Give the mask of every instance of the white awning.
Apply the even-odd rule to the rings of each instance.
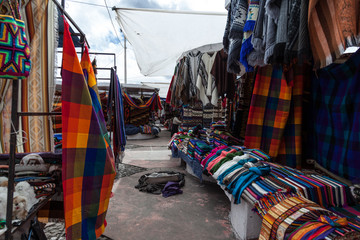
[[[134,9],[116,8],[118,22],[127,39],[133,47],[138,65],[142,74],[146,76],[169,76],[173,75],[176,62],[183,52],[209,44],[221,43],[223,36],[226,23],[226,13],[213,13],[195,12],[173,11],[154,10],[142,9]]]

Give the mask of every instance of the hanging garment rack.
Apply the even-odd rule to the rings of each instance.
[[[9,240],[13,240],[13,234],[21,227],[16,227],[13,232],[12,219],[14,187],[15,168],[16,148],[16,143],[17,133],[19,126],[19,116],[42,116],[59,115],[62,113],[48,112],[18,112],[18,101],[19,79],[13,80],[12,98],[11,121],[13,123],[13,127],[11,128],[10,141],[10,151],[8,165],[9,165],[8,172],[8,189],[7,202],[6,225],[7,229],[5,235],[5,239]],[[85,35],[75,22],[64,9],[60,3],[56,0],[52,0],[64,16],[70,21],[72,25],[76,28],[80,35],[80,41],[83,45],[86,41],[87,46],[90,48],[87,40]],[[30,214],[23,222],[30,220],[35,214]],[[39,210],[42,205],[44,204],[40,204]],[[45,199],[50,201],[50,198]]]

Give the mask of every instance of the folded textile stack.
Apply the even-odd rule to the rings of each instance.
[[[205,130],[207,129],[203,129],[199,131],[199,133],[198,138],[203,141],[207,143],[208,145],[209,141],[209,136],[207,131]]]
[[[192,160],[196,159],[195,158],[195,154],[196,142],[198,140],[193,139],[189,140],[189,141],[187,149],[187,156]]]
[[[317,175],[305,175],[301,172],[296,170],[289,167],[282,166],[274,163],[269,163],[272,168],[271,175],[288,185],[292,188],[294,192],[311,200],[325,207],[335,206],[340,207],[355,204],[354,199],[351,193],[349,186],[329,177],[325,176]]]
[[[202,103],[200,102],[201,103],[196,103],[194,106],[190,107],[184,107],[183,112],[183,117],[182,128],[186,130],[188,130],[195,126],[200,125],[198,124],[202,125],[203,121],[203,114]]]
[[[243,141],[234,137],[229,133],[225,131],[221,131],[216,129],[210,134],[210,143],[213,147],[226,146],[239,145],[243,145]]]
[[[21,159],[20,163],[15,165],[15,181],[18,182],[23,181],[40,182],[45,181],[50,179],[48,175],[50,164],[46,164],[40,155],[36,154],[29,154],[27,155]]]
[[[62,144],[62,133],[55,133],[54,136],[54,142],[55,148],[61,148]]]
[[[210,128],[210,126],[213,121],[213,111],[214,107],[212,105],[208,105],[204,107],[203,112],[203,126],[206,128]]]
[[[168,148],[174,150],[172,151],[177,151],[178,150],[184,153],[185,154],[187,154],[188,148],[188,144],[190,139],[194,139],[194,137],[190,134],[187,132],[179,132],[176,134],[174,134],[168,144]],[[178,157],[176,153],[175,155],[174,152],[173,153],[173,157]]]
[[[0,165],[0,177],[3,176],[7,176],[8,174],[8,165]]]
[[[291,193],[305,197],[319,204],[324,207],[354,205],[354,200],[351,194],[349,186],[339,182],[326,176],[317,175],[313,174],[309,175],[304,175],[301,171],[269,162],[263,163],[268,166],[269,171],[262,171],[263,168],[253,169],[258,176],[250,181],[243,191],[243,198],[257,207],[259,207],[258,212],[261,212],[261,204],[267,204],[261,202],[261,199],[270,194],[276,197],[281,192],[280,197]],[[212,175],[222,187],[227,187],[229,183],[235,184],[234,179],[243,181],[247,178],[239,178],[238,171],[243,168],[245,162],[255,163],[258,161],[267,161],[271,158],[266,154],[259,150],[253,149],[246,149],[245,147],[229,146],[231,147],[222,146],[212,150],[206,158],[202,160],[201,164],[204,170],[204,173]],[[236,194],[233,197],[239,202],[240,195]]]
[[[232,146],[228,147],[224,146],[220,146],[212,150],[209,154],[201,163],[201,164],[204,168],[204,173],[207,174],[211,174],[213,173],[212,168],[217,164],[223,164],[226,162],[222,160],[226,158],[230,161],[234,157],[243,155],[242,148],[243,147],[236,146]],[[227,154],[232,154],[233,156],[228,158]]]
[[[142,133],[147,134],[151,134],[152,133],[152,129],[151,126],[144,124],[146,125],[140,126],[142,130]]]
[[[346,218],[341,218],[336,214],[303,197],[292,197],[284,200],[271,207],[264,217],[263,217],[261,230],[259,238],[260,240],[281,239],[332,239],[358,239],[360,234],[350,227]]]
[[[360,205],[355,205],[357,206],[347,206],[342,208],[338,207],[332,207],[328,209],[342,217],[346,217],[348,220],[348,226],[353,229],[357,231],[360,231]]]
[[[188,131],[188,134],[193,137],[196,138],[197,138],[207,143],[208,143],[209,137],[209,133],[208,135],[207,129],[203,128],[201,124],[199,124]]]
[[[55,193],[56,185],[55,183],[38,183],[34,185],[33,185],[36,196],[36,198],[39,198],[48,196],[54,193]]]
[[[217,122],[212,122],[210,126],[211,131],[212,130],[216,130],[225,131],[226,129],[226,123],[223,121],[215,121]]]
[[[191,109],[189,108],[185,108],[184,106],[183,113],[183,119],[181,127],[186,130],[189,129],[192,125],[191,119],[192,121],[191,113]]]
[[[196,141],[195,154],[194,154],[195,159],[196,159],[200,162],[202,161],[205,156],[213,149],[208,144],[203,141],[199,140],[200,141]]]
[[[21,182],[26,181],[35,188],[36,198],[40,198],[44,196],[47,196],[55,192],[55,188],[58,183],[61,182],[61,165],[53,165],[45,163],[42,157],[38,154],[33,153],[24,156],[21,160],[20,163],[15,165],[15,182]]]
[[[266,188],[268,192],[275,193],[279,189],[266,187],[261,183],[261,176],[265,176],[269,174],[270,170],[270,166],[263,162],[256,159],[252,158],[247,154],[240,156],[235,156],[232,160],[227,162],[221,166],[215,171],[213,175],[217,180],[220,185],[234,197],[234,203],[240,203],[242,194],[246,191],[251,192],[255,191],[250,189],[253,184],[261,184]],[[255,189],[259,189],[256,186]]]

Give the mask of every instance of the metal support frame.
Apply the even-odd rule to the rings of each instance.
[[[115,53],[101,52],[89,52],[89,55],[108,55],[113,56],[114,60],[114,68],[116,71],[116,55]],[[112,68],[96,68],[99,70],[109,70]],[[57,51],[57,53],[63,53],[63,51]],[[78,52],[76,53],[80,54],[83,52]]]
[[[17,133],[19,125],[19,116],[44,116],[57,115],[61,115],[61,112],[18,112],[18,100],[19,80],[13,80],[12,99],[11,121],[12,123],[11,127],[10,142],[10,157],[8,163],[9,166],[8,171],[8,184],[7,203],[6,222],[7,230],[5,236],[7,240],[13,240],[12,231],[13,230],[12,223],[13,202],[14,186],[15,169],[16,147],[16,143]]]
[[[59,9],[66,17],[77,30],[81,35],[82,38],[83,36],[83,39],[79,39],[83,42],[85,41],[88,47],[90,48],[90,46],[83,31],[80,28],[70,16],[65,10],[61,4],[56,0],[52,0],[54,3]],[[63,2],[65,7],[65,0],[62,0],[62,4]]]
[[[18,90],[19,84],[18,80],[13,80],[12,93],[12,103],[11,122],[12,122],[10,138],[10,158],[8,164],[9,164],[8,173],[8,189],[7,202],[6,223],[7,229],[5,238],[8,240],[12,240],[12,222],[13,200],[14,187],[15,165],[15,158],[16,144],[17,132],[19,121],[17,112],[18,102]]]
[[[127,41],[125,35],[124,36],[124,83],[127,84],[127,48],[126,43]]]
[[[60,115],[63,113],[59,112],[18,112],[18,116],[47,116]]]
[[[13,209],[14,179],[15,175],[15,169],[16,147],[17,133],[19,126],[19,116],[42,116],[59,115],[62,113],[54,112],[18,112],[18,102],[19,80],[15,78],[12,82],[12,98],[11,121],[10,148],[10,151],[8,163],[9,166],[8,171],[8,183],[7,204],[6,221],[6,225],[7,229],[5,233],[5,239],[9,240],[13,240],[13,227],[12,225]],[[64,9],[65,7],[65,0],[63,0],[61,5],[57,0],[53,0],[54,3],[72,24],[79,32],[83,43],[87,43],[88,47],[90,47],[85,36],[85,35],[75,22]]]

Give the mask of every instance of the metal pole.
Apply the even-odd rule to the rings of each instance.
[[[10,146],[10,155],[8,173],[8,188],[7,203],[6,222],[7,230],[5,239],[12,240],[12,222],[13,200],[14,185],[15,167],[15,160],[16,142],[17,134],[19,119],[17,114],[18,98],[18,84],[19,84],[18,80],[12,80],[13,84],[12,95],[12,102],[11,119],[11,123]]]
[[[65,8],[65,0],[62,0],[61,3],[61,4],[64,10]]]
[[[127,59],[126,55],[127,49],[126,51],[127,47],[126,49],[126,43],[127,41],[125,35],[124,36],[124,83],[127,84]]]
[[[75,22],[70,16],[64,9],[61,5],[57,0],[52,0],[54,3],[59,9],[66,17],[78,31],[81,35],[85,37],[85,40],[87,44],[88,48],[90,48],[90,46],[86,38],[84,33],[83,32],[78,26]],[[63,1],[65,0],[61,0]]]

